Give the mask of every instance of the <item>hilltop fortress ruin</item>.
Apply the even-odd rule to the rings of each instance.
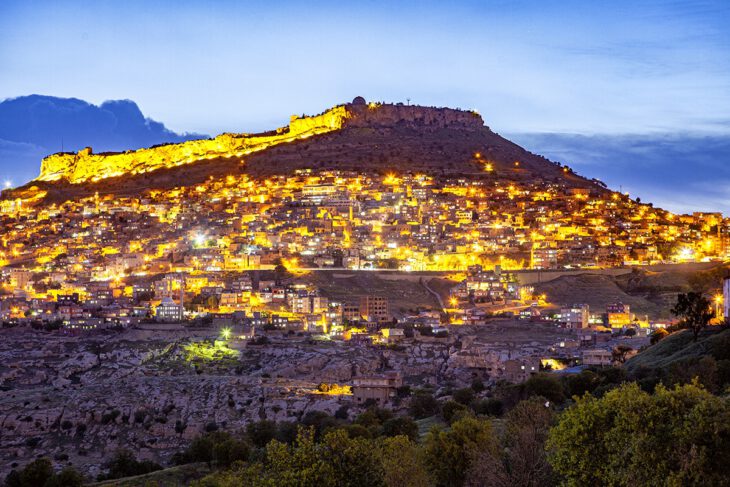
[[[411,127],[424,131],[452,128],[473,131],[484,127],[483,119],[475,112],[446,108],[438,108],[396,104],[367,103],[362,97],[356,97],[351,103],[336,106],[316,116],[292,116],[289,125],[270,132],[258,134],[237,134],[225,133],[211,139],[194,140],[176,144],[170,144],[119,153],[95,153],[88,147],[76,153],[57,153],[42,159],[40,174],[36,181],[63,181],[73,184],[98,181],[108,178],[146,173],[159,169],[180,166],[208,159],[225,158],[240,158],[271,147],[339,130],[344,128]]]

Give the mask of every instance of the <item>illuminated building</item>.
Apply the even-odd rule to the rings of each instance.
[[[364,404],[370,400],[379,406],[383,406],[397,396],[397,389],[403,385],[403,381],[400,372],[389,372],[385,374],[376,376],[363,376],[353,378],[353,382],[352,391],[356,404]]]
[[[589,323],[589,306],[586,304],[578,304],[568,308],[562,308],[560,314],[558,321],[560,323],[569,329],[580,329],[588,327]]]
[[[182,305],[176,303],[169,297],[164,297],[159,305],[155,309],[155,316],[160,321],[181,321],[183,318],[183,309]]]
[[[613,328],[622,328],[631,325],[634,317],[630,310],[630,306],[622,303],[614,303],[606,306],[607,324]]]
[[[379,296],[366,295],[359,298],[359,312],[363,319],[374,322],[380,322],[389,321],[390,319],[388,298]]]
[[[612,365],[613,361],[613,356],[611,351],[604,349],[597,348],[593,349],[584,350],[582,354],[582,359],[583,365],[590,366],[608,366]]]

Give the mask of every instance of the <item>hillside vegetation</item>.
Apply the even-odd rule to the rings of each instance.
[[[627,372],[632,373],[636,372],[643,368],[657,369],[669,367],[678,362],[690,359],[699,359],[706,356],[711,356],[717,360],[724,360],[730,357],[730,329],[725,328],[713,327],[700,334],[697,342],[693,342],[691,330],[684,330],[674,333],[627,361],[625,365]]]

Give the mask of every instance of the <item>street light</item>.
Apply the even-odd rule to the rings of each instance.
[[[221,333],[222,336],[224,340],[228,341],[231,335],[231,329],[226,327],[227,328],[222,328]]]

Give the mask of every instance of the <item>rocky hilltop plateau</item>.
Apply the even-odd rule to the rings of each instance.
[[[212,139],[195,140],[118,153],[94,153],[90,147],[76,153],[57,153],[43,159],[40,174],[37,179],[18,189],[4,192],[4,198],[31,198],[41,192],[45,201],[61,201],[91,194],[136,194],[150,188],[164,188],[197,184],[213,177],[244,173],[257,178],[290,173],[298,169],[348,170],[375,173],[400,172],[423,173],[442,177],[457,176],[498,180],[561,182],[570,187],[581,187],[599,191],[605,190],[601,183],[578,176],[568,168],[531,153],[490,130],[477,112],[464,110],[395,104],[369,103],[357,96],[351,103],[336,106],[316,116],[292,116],[289,126],[261,134],[222,134]]]

